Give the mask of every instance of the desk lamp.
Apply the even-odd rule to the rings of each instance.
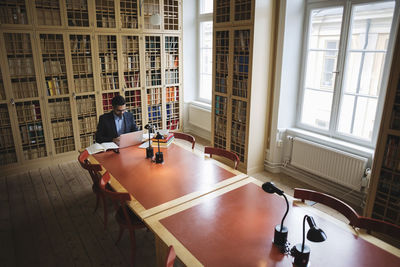
[[[146,126],[145,124],[145,129],[147,129],[149,133],[149,144],[147,148],[146,149],[146,158],[151,158],[149,159],[153,158],[154,154],[154,151],[152,146],[151,145],[151,132],[153,128],[153,126],[149,124],[147,124]]]
[[[303,235],[302,244],[296,244],[291,250],[291,254],[294,258],[293,262],[294,266],[299,267],[304,267],[308,266],[310,253],[310,249],[305,243],[305,220],[307,219],[310,228],[307,234],[307,240],[314,242],[321,242],[326,241],[327,237],[323,230],[317,227],[314,220],[312,216],[305,215],[303,219]]]
[[[262,185],[262,189],[266,192],[271,194],[275,193],[279,195],[284,197],[286,201],[287,209],[283,217],[280,225],[276,225],[275,227],[274,238],[273,243],[277,246],[281,247],[285,247],[287,241],[288,231],[287,227],[284,226],[283,223],[288,213],[289,209],[289,204],[287,198],[282,190],[281,190],[274,185],[275,184],[271,182],[267,182]]]
[[[158,163],[162,163],[164,162],[163,158],[163,154],[164,153],[160,152],[160,139],[164,138],[163,137],[158,131],[157,134],[155,138],[156,139],[158,140],[158,152],[156,152],[156,157],[155,162]]]

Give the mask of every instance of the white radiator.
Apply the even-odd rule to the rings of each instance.
[[[366,169],[367,158],[362,157],[335,149],[325,146],[303,139],[295,137],[293,140],[292,154],[290,164],[296,167],[325,178],[352,189],[359,191],[361,187],[361,181]]]

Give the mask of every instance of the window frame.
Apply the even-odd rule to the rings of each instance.
[[[201,68],[202,64],[201,51],[201,44],[202,40],[201,27],[201,23],[206,22],[212,22],[213,24],[213,12],[207,13],[201,13],[201,6],[204,0],[199,0],[197,8],[198,8],[197,17],[197,38],[198,36],[197,45],[197,88],[196,97],[199,102],[208,103],[206,104],[211,104],[212,100],[212,94],[211,95],[210,99],[208,99],[200,97],[201,85]],[[211,59],[213,59],[213,45],[211,49],[211,55],[212,53]],[[211,84],[211,88],[210,89],[212,93],[212,91],[212,82]],[[211,62],[211,69],[213,67]],[[211,72],[211,75],[213,75],[213,72]],[[211,37],[214,38],[214,36]],[[212,81],[212,76],[211,79]]]
[[[340,100],[344,94],[342,90],[344,79],[344,73],[347,63],[345,59],[350,40],[349,35],[351,30],[352,12],[352,7],[355,5],[380,2],[387,2],[391,0],[352,0],[330,1],[323,1],[307,0],[305,8],[304,25],[303,23],[304,30],[301,53],[301,66],[299,84],[299,96],[297,100],[297,104],[296,127],[308,131],[351,143],[374,149],[379,133],[379,129],[385,100],[386,90],[393,53],[394,40],[398,29],[399,13],[400,0],[394,0],[395,6],[389,38],[381,83],[372,135],[370,140],[363,139],[339,132]],[[308,48],[309,32],[311,23],[310,16],[312,10],[322,8],[333,8],[336,7],[343,7],[341,34],[339,40],[337,61],[335,71],[339,71],[334,78],[334,85],[329,126],[327,130],[315,127],[301,122],[302,112],[302,107],[305,93],[306,67],[308,52]]]

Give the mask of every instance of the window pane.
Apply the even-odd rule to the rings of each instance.
[[[332,92],[311,90],[307,89],[305,92],[304,96],[301,121],[306,124],[319,128],[324,129],[328,129],[329,125],[331,109],[332,97]]]
[[[211,101],[212,81],[212,39],[213,27],[211,21],[200,22],[200,77],[199,75],[200,80],[199,97],[207,100]]]
[[[333,95],[335,84],[335,74],[337,62],[338,50],[338,46],[340,38],[343,8],[334,8],[315,9],[311,11],[310,16],[309,32],[307,48],[307,55],[304,90],[304,96],[302,106],[301,122],[317,128],[325,129],[329,129],[330,118]]]
[[[208,13],[212,13],[213,11],[213,0],[201,0],[200,5],[200,13],[203,14]]]
[[[386,51],[390,33],[395,3],[395,1],[378,3],[357,5],[353,6],[350,30],[350,39],[349,46],[346,57],[347,60],[345,65],[342,102],[340,108],[339,125],[338,130],[343,133],[352,135],[356,137],[370,140],[372,137],[377,105],[382,79],[382,75],[385,61]],[[352,103],[349,102],[349,97],[353,99]]]

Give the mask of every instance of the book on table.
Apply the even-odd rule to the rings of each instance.
[[[117,145],[113,142],[106,142],[99,144],[100,143],[95,143],[88,147],[86,149],[90,155],[93,154],[99,153],[100,152],[104,152],[111,149],[119,149],[118,145]]]

